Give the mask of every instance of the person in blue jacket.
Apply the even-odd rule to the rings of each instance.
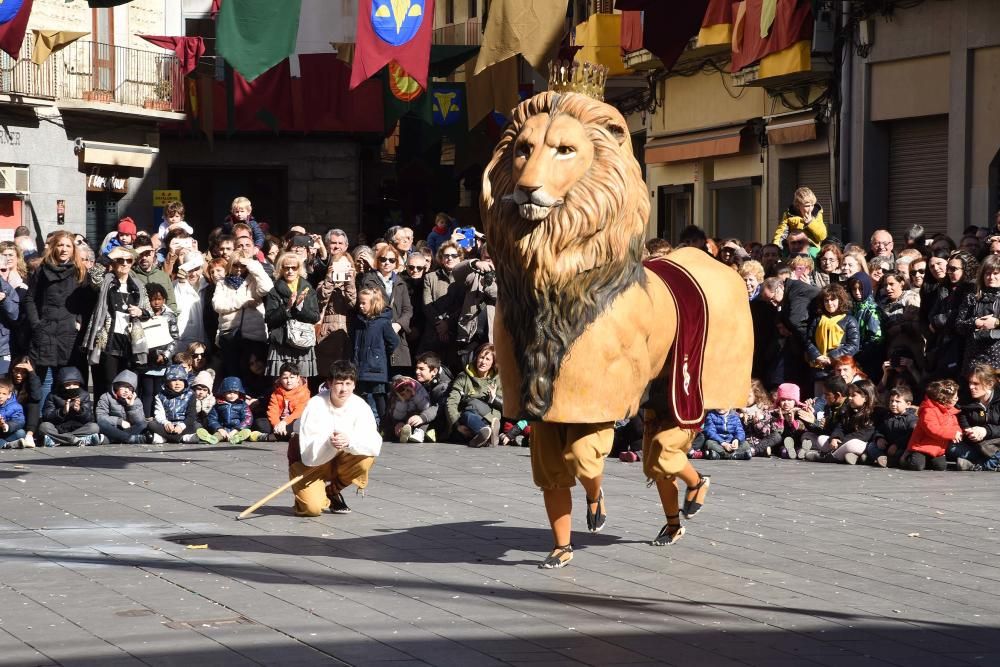
[[[358,369],[358,379],[355,391],[366,400],[374,413],[377,425],[386,412],[389,361],[393,352],[400,342],[399,337],[393,326],[391,309],[387,307],[383,293],[380,289],[373,287],[364,287],[358,293],[358,312],[352,324],[353,360]]]
[[[14,393],[14,386],[12,381],[4,376],[0,376],[0,448],[23,448],[22,440],[25,436],[25,430],[26,419],[23,409]]]
[[[705,443],[706,459],[724,459],[749,460],[752,455],[739,414],[736,410],[711,410],[706,416],[703,431],[706,438]]]
[[[253,422],[251,411],[246,399],[246,393],[240,379],[234,376],[230,376],[223,379],[216,392],[217,402],[213,409],[208,413],[208,429],[198,429],[198,435],[201,440],[214,444],[220,441],[226,441],[236,444],[240,443],[251,437],[253,433],[249,428]]]

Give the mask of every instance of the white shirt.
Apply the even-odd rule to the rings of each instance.
[[[204,328],[203,313],[204,305],[202,299],[202,289],[207,285],[202,277],[196,287],[192,285],[186,280],[177,280],[173,281],[177,311],[177,323],[179,334],[179,340],[193,342],[207,342],[207,335]]]
[[[382,438],[378,431],[372,411],[367,402],[359,396],[352,394],[341,408],[337,408],[330,402],[328,394],[324,393],[310,399],[301,417],[299,430],[301,459],[303,464],[310,467],[320,465],[334,459],[340,452],[331,445],[329,438],[335,432],[347,433],[349,444],[343,451],[353,454],[365,456],[378,456],[381,450]]]

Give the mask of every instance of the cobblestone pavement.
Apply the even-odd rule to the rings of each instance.
[[[1000,665],[1000,543],[995,517],[1000,506],[1000,476],[984,473],[912,473],[784,461],[698,462],[714,479],[708,502],[678,546],[657,548],[647,544],[664,521],[653,490],[645,488],[640,464],[607,463],[608,527],[597,537],[586,533],[582,490],[578,488],[574,562],[564,570],[542,571],[535,566],[552,545],[539,492],[531,485],[527,449],[470,450],[456,445],[386,445],[373,473],[367,498],[346,495],[354,513],[301,520],[291,515],[289,493],[244,522],[234,515],[285,480],[284,445],[235,447],[125,446],[0,451],[0,665],[386,665],[727,665]]]

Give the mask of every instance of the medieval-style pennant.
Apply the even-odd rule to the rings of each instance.
[[[270,0],[224,0],[216,21],[216,50],[226,61],[249,82],[255,79],[294,53],[298,34],[301,0],[284,0],[277,2]]]
[[[50,56],[90,33],[81,31],[39,30],[34,28],[33,35],[32,62],[37,65],[43,65]]]
[[[404,70],[398,63],[391,61],[383,71],[384,87],[383,98],[384,128],[387,135],[394,128],[401,117],[408,114],[416,116],[428,125],[432,124],[432,111],[429,97],[419,83]]]
[[[32,7],[33,0],[7,0],[0,4],[0,49],[14,59],[18,59],[22,48]]]
[[[465,104],[465,89],[464,84],[434,84],[431,91],[432,97],[432,113],[434,124],[443,127],[451,127],[464,121],[466,113]]]
[[[197,67],[199,60],[204,54],[206,49],[203,38],[199,36],[180,37],[176,36],[164,36],[140,35],[141,38],[159,47],[173,51],[177,58],[182,74],[186,75],[190,73]]]
[[[354,88],[377,73],[391,61],[395,61],[424,89],[427,85],[434,6],[434,0],[360,0],[358,9],[356,47],[352,68],[350,88]]]

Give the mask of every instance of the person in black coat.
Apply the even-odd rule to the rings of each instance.
[[[51,369],[54,375],[73,360],[76,344],[89,317],[89,312],[93,298],[85,283],[86,271],[78,256],[73,235],[65,231],[57,231],[48,240],[41,265],[31,277],[25,307],[26,324],[31,330],[30,356],[45,391],[47,372]]]
[[[784,295],[784,283],[780,278],[772,277],[764,280],[757,296],[750,301],[750,306],[754,336],[754,348],[752,370],[752,377],[759,379],[769,391],[775,390],[784,380],[784,367],[783,350],[788,340],[780,335],[778,325],[782,318],[781,306]]]
[[[268,376],[278,377],[281,373],[280,368],[286,363],[295,364],[304,378],[312,377],[323,373],[316,365],[315,344],[305,349],[292,344],[288,336],[288,322],[293,321],[313,326],[321,319],[316,291],[307,280],[303,259],[298,253],[286,252],[276,260],[274,275],[274,286],[264,298],[265,320],[269,330],[268,343]]]
[[[406,284],[399,273],[401,255],[392,245],[381,246],[376,254],[375,259],[376,265],[374,269],[364,274],[361,280],[361,288],[368,287],[381,289],[387,305],[392,310],[392,327],[399,338],[399,343],[392,355],[390,362],[391,375],[402,374],[411,376],[413,364],[407,339],[413,314],[413,307]]]
[[[78,446],[99,444],[104,441],[96,424],[93,403],[90,395],[82,385],[82,376],[77,368],[69,366],[58,371],[52,392],[46,397],[42,411],[42,419],[38,433],[42,435],[45,446]]]
[[[904,385],[899,385],[889,390],[888,408],[875,408],[875,435],[866,450],[866,459],[868,463],[882,467],[899,467],[899,461],[906,449],[917,422],[917,413],[913,405],[913,392]]]
[[[358,379],[356,385],[356,393],[365,398],[372,409],[378,424],[386,411],[387,384],[389,379],[389,360],[393,352],[400,343],[400,338],[392,325],[391,310],[385,306],[382,291],[374,287],[365,287],[358,293],[358,313],[352,322],[353,360],[358,370]]]
[[[976,289],[975,280],[979,262],[970,254],[964,251],[956,251],[948,259],[944,285],[947,290],[946,294],[936,302],[929,316],[929,328],[931,335],[928,341],[927,349],[931,352],[928,362],[930,379],[943,378],[957,379],[961,372],[966,338],[957,329],[957,324],[969,298],[975,294]]]
[[[972,368],[967,377],[969,401],[961,406],[958,420],[963,432],[963,441],[950,446],[947,453],[947,458],[956,462],[959,470],[971,470],[974,464],[982,464],[1000,451],[1000,393],[997,389],[998,378],[996,369],[988,364],[978,364]]]

